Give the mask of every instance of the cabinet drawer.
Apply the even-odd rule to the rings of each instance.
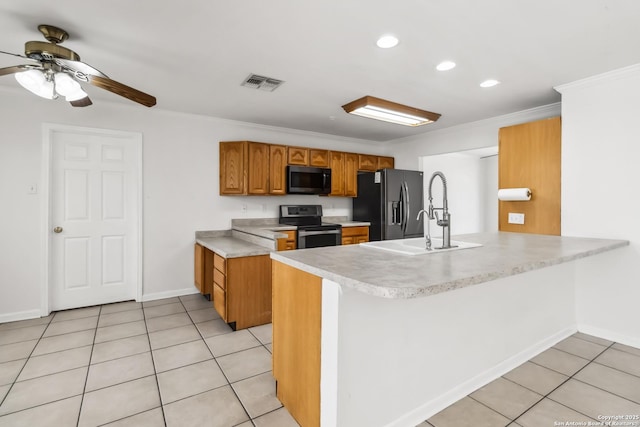
[[[214,269],[213,276],[214,285],[218,286],[219,287],[223,290],[227,289],[226,288],[226,276],[221,272],[217,269]]]
[[[222,319],[226,321],[226,296],[225,291],[215,284],[213,287],[213,305],[215,309],[221,317]]]
[[[368,227],[362,226],[358,226],[354,227],[343,227],[342,230],[342,236],[345,236],[368,235]]]
[[[225,274],[226,274],[226,259],[222,257],[215,253],[214,258],[214,268]]]

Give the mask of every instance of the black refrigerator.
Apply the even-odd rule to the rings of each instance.
[[[424,215],[417,220],[418,213],[424,206],[423,179],[423,172],[410,170],[390,169],[382,169],[376,172],[363,172],[358,174],[358,196],[353,199],[353,220],[370,222],[370,241],[376,241],[420,237],[424,236]]]

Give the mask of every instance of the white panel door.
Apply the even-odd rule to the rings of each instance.
[[[61,129],[50,132],[51,159],[50,222],[51,226],[50,255],[50,310],[58,310],[135,299],[139,281],[139,188],[140,140],[139,135],[86,129]]]

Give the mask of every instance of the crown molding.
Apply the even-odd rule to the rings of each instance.
[[[640,75],[640,64],[635,64],[630,66],[614,70],[572,82],[560,85],[554,87],[555,90],[562,94],[568,90],[591,87],[596,86],[611,81]]]
[[[561,102],[550,104],[494,117],[435,130],[403,138],[387,141],[387,143],[394,144],[405,143],[420,140],[425,137],[436,135],[446,134],[484,127],[503,127],[556,116],[561,115]]]

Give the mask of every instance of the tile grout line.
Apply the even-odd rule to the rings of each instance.
[[[148,329],[147,322],[146,314],[144,308],[144,304],[141,304],[143,313],[143,320],[146,332],[147,340],[149,345],[149,349],[153,370],[155,380],[157,389],[160,406],[161,411],[163,419],[164,426],[166,427],[167,423],[162,396],[160,389],[158,377],[158,373],[156,368],[154,356]]]
[[[42,339],[44,334],[48,328],[50,324],[53,319],[53,316],[46,325],[37,341],[35,345],[25,360],[25,364],[21,368],[16,377],[12,382],[4,397],[0,401],[0,408],[1,408],[17,381],[17,380],[29,361],[31,356]],[[24,342],[30,340],[25,340]],[[21,360],[20,358],[16,360]],[[7,415],[9,414],[4,414]]]
[[[222,368],[219,363],[216,357],[211,350],[207,344],[201,332],[197,327],[190,315],[188,315],[201,338],[202,341],[209,352],[227,382],[227,386],[229,387],[240,404],[247,417],[249,421],[253,424],[252,419],[247,409],[242,401],[231,384],[232,384],[229,379],[227,375]],[[186,308],[180,299],[179,298],[180,302],[186,310]],[[211,301],[212,307],[213,309],[213,301]],[[233,331],[229,333],[236,332]]]
[[[542,400],[547,399],[552,400],[552,401],[593,420],[590,416],[579,411],[577,409],[571,408],[565,405],[550,398],[549,396],[555,391],[575,377],[579,373],[592,363],[594,363],[594,360],[602,354],[613,346],[616,342],[612,342],[609,346],[606,347],[599,353],[591,359],[585,359],[589,362],[579,369],[553,389],[546,394],[537,402],[526,410],[513,420],[515,422],[534,407],[539,404]],[[555,348],[556,350],[563,351],[563,350]],[[552,370],[556,373],[558,371]],[[564,352],[568,354],[572,353]],[[577,357],[581,356],[573,355]],[[518,385],[525,387],[519,384]]]
[[[101,304],[98,314],[98,318],[96,322],[96,326],[94,330],[94,335],[87,367],[87,371],[84,384],[83,389],[81,396],[80,405],[78,412],[77,421],[76,426],[79,426],[80,422],[80,418],[82,413],[85,394],[86,394],[86,389],[88,381],[89,374],[91,369],[91,362],[95,345],[95,341],[97,334],[98,327],[100,318],[100,315],[102,311],[102,306]]]

